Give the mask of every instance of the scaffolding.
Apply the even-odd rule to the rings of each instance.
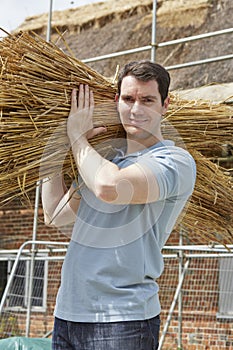
[[[190,36],[174,40],[164,42],[156,44],[155,42],[150,45],[117,52],[85,59],[81,60],[85,63],[91,63],[99,61],[132,54],[147,51],[151,51],[151,60],[155,61],[155,56],[154,52],[156,47],[157,49],[184,43],[188,43],[188,42],[200,40],[212,37],[221,36],[219,35],[229,34],[233,33],[233,28],[229,28],[220,30],[193,36]],[[233,59],[233,53],[228,55],[224,55],[218,56],[211,58],[183,63],[165,67],[168,70],[180,69],[203,64],[216,62]],[[156,35],[154,34],[151,36],[153,37]]]

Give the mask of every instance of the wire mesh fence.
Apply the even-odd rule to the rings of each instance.
[[[203,252],[203,248],[193,247],[192,251],[179,251],[178,248],[173,250],[176,255],[164,254],[165,267],[164,272],[159,281],[160,287],[160,299],[162,307],[161,320],[162,320],[161,331],[160,349],[213,349],[233,349],[233,286],[232,282],[233,278],[233,255],[226,251],[214,251],[210,248]]]
[[[3,338],[14,336],[24,336],[43,337],[52,330],[53,322],[53,311],[57,292],[60,282],[60,274],[62,264],[67,247],[67,243],[61,243],[47,242],[43,244],[39,243],[35,245],[35,251],[30,250],[34,244],[30,242],[16,255],[9,255],[5,250],[0,256],[0,266],[3,266],[1,275],[5,282],[4,291],[2,288],[0,329],[0,337]],[[3,278],[7,274],[7,278]]]
[[[189,247],[166,247],[163,253],[165,266],[163,275],[159,279],[161,308],[161,324],[160,349],[199,349],[197,350],[233,349],[233,254],[228,252],[224,247],[217,249],[205,247]],[[61,267],[66,252],[67,244],[50,242],[35,244],[35,252],[31,252],[31,243],[17,255],[0,251],[1,287],[2,298],[1,305],[0,337],[5,338],[13,336],[23,336],[27,335],[33,337],[44,337],[50,335],[53,327],[53,313],[57,291],[59,287]],[[30,280],[30,269],[33,264],[33,278]]]

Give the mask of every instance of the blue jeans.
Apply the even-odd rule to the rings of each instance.
[[[52,344],[52,349],[55,350],[132,350],[154,350],[158,348],[160,323],[159,315],[151,319],[140,321],[129,321],[105,323],[83,323],[66,321],[56,318],[55,319]]]

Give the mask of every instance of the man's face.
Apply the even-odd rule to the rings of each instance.
[[[161,130],[160,129],[161,117],[167,110],[169,101],[167,97],[163,106],[158,88],[158,84],[154,79],[146,82],[139,80],[130,75],[123,78],[121,88],[121,95],[115,99],[118,101],[118,110],[120,118],[128,138],[136,140],[146,144],[146,140],[151,140],[153,145],[154,140],[160,139]]]

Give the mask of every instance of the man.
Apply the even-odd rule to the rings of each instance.
[[[119,75],[118,90],[116,100],[119,116],[126,133],[126,143],[119,151],[117,156],[111,160],[104,159],[89,144],[88,139],[98,134],[106,131],[105,127],[93,128],[92,117],[94,106],[94,97],[88,86],[80,85],[78,96],[76,89],[72,93],[71,109],[67,122],[67,133],[83,187],[72,196],[75,189],[75,184],[66,190],[62,176],[57,176],[43,183],[42,198],[46,222],[59,226],[75,222],[71,240],[62,270],[61,286],[57,298],[53,339],[53,350],[75,349],[90,350],[118,349],[125,350],[158,349],[160,307],[156,280],[163,272],[163,260],[161,251],[177,219],[193,190],[195,181],[195,162],[187,151],[175,146],[172,141],[163,139],[161,131],[161,120],[168,108],[169,102],[168,91],[170,80],[168,72],[160,65],[147,61],[140,61],[127,64]]]

